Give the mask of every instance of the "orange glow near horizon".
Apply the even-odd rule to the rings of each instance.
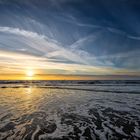
[[[53,76],[53,74],[49,75],[41,74],[43,75],[39,74],[35,74],[30,71],[31,72],[26,73],[26,75],[17,74],[13,75],[12,74],[4,75],[0,75],[0,80],[80,80],[85,79],[83,80],[88,79],[90,78],[88,77],[82,76],[68,75],[58,75],[54,74]]]
[[[137,79],[137,76],[131,76],[115,75],[117,76],[109,75],[111,76],[107,75],[109,76],[105,75],[92,75],[94,76],[90,75],[66,75],[52,74],[48,75],[50,74],[46,75],[48,74],[36,74],[31,72],[29,73],[27,75],[27,73],[23,75],[24,74],[0,74],[0,80],[111,80],[116,79],[114,80],[127,79]]]

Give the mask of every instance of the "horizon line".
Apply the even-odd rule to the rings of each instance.
[[[23,74],[0,74],[0,80],[140,80],[140,75],[80,75],[64,74],[37,74],[31,77],[29,76],[27,76]]]

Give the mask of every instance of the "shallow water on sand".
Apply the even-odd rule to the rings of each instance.
[[[81,83],[61,83],[57,82],[52,84],[43,82],[31,83],[28,82],[22,83],[18,81],[17,83],[13,83],[1,82],[0,87],[0,140],[4,139],[11,140],[28,140],[33,139],[37,140],[39,139],[43,140],[60,139],[73,139],[77,140],[79,139],[86,140],[99,139],[103,140],[107,139],[111,139],[115,140],[120,139],[140,139],[140,82],[136,83],[135,82],[129,83],[112,83],[114,82],[106,83]]]

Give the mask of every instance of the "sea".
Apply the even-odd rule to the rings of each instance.
[[[0,140],[140,140],[140,80],[111,80],[69,81],[64,80],[60,81],[33,81],[0,81]]]

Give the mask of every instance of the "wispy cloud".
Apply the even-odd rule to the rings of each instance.
[[[140,41],[140,36],[136,36],[128,35],[128,38]]]
[[[1,36],[4,38],[0,38],[0,43],[1,43],[6,46],[7,44],[9,47],[1,51],[0,54],[1,61],[0,63],[2,68],[4,65],[8,65],[6,66],[12,68],[19,67],[29,67],[29,66],[42,69],[65,69],[66,71],[70,70],[70,64],[67,62],[73,62],[78,64],[80,63],[85,65],[86,61],[76,54],[65,48],[55,41],[46,37],[47,36],[37,34],[33,32],[22,30],[16,28],[4,27],[0,27],[0,32],[2,33],[6,33],[6,36],[1,34]],[[36,50],[40,52],[39,54],[34,53],[35,49]],[[2,39],[5,38],[4,40]],[[31,51],[26,51],[29,50]]]
[[[114,70],[115,72],[116,70],[114,68],[102,66],[91,65],[88,61],[90,59],[96,61],[96,57],[90,56],[88,53],[84,52],[86,54],[83,59],[80,53],[79,54],[80,50],[76,48],[82,43],[88,39],[90,38],[90,37],[82,39],[76,42],[69,48],[65,48],[55,41],[46,37],[47,36],[37,34],[33,32],[22,30],[16,28],[4,27],[0,27],[0,32],[5,34],[3,34],[4,41],[1,37],[0,39],[0,43],[10,46],[10,47],[14,49],[12,50],[8,47],[6,50],[1,48],[0,55],[0,63],[1,73],[23,73],[27,68],[31,67],[36,70],[42,70],[46,72],[46,74],[48,70],[52,69],[54,73],[60,72],[60,75],[62,70],[63,73],[70,74],[101,74],[99,75],[108,74],[112,74]],[[34,49],[42,53],[38,54],[34,53]],[[29,49],[31,49],[30,53],[25,52]],[[10,43],[8,39],[12,42],[13,40],[14,44]],[[18,47],[22,45],[22,48]],[[74,49],[78,51],[71,50],[73,49]],[[16,40],[13,39],[16,37]],[[121,70],[117,70],[119,71],[121,72]],[[5,35],[6,32],[6,37]]]
[[[57,41],[50,39],[44,35],[40,35],[34,32],[29,31],[21,30],[17,28],[5,27],[0,27],[0,32],[8,33],[4,41],[0,39],[0,42],[6,45],[7,43],[7,45],[11,44],[12,45],[7,39],[9,36],[10,40],[11,41],[15,41],[13,42],[15,46],[10,46],[12,47],[22,51],[28,49],[33,49],[32,51],[34,51],[34,49],[38,51],[41,52],[43,58],[44,57],[52,59],[56,57],[59,59],[59,57],[67,60],[79,63],[86,63],[81,57],[76,54],[75,54],[69,50],[60,45]],[[25,48],[23,48],[19,49],[20,47],[18,46],[25,46]],[[16,35],[16,42],[14,39],[15,36],[13,35]],[[9,34],[13,34],[12,36]],[[14,51],[16,51],[15,49]]]

